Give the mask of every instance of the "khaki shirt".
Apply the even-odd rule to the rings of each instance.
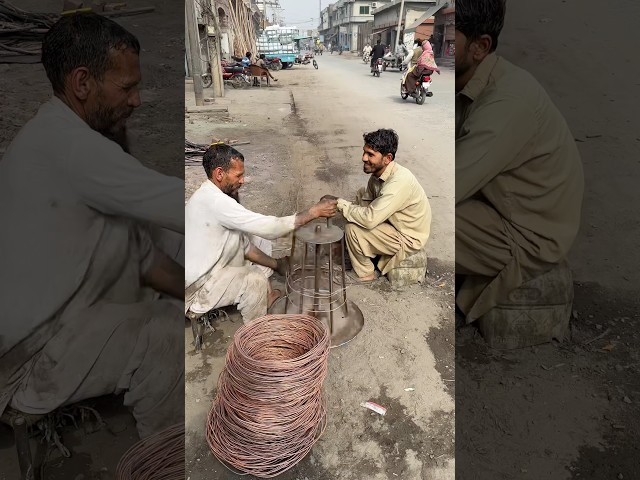
[[[413,50],[411,62],[412,65],[417,65],[417,63],[419,59],[423,52],[423,48],[420,46],[415,47]]]
[[[369,230],[373,229],[384,222],[388,222],[399,232],[403,242],[411,253],[417,251],[425,246],[430,234],[431,214],[430,204],[424,190],[415,177],[408,169],[394,162],[389,164],[380,178],[371,175],[366,189],[362,194],[362,198],[358,204],[339,198],[337,207],[346,220]]]
[[[473,77],[456,97],[456,205],[470,198],[480,198],[491,205],[508,223],[517,244],[531,256],[543,263],[556,263],[566,256],[579,230],[584,184],[584,175],[580,157],[574,138],[563,117],[539,83],[529,73],[494,54],[490,54],[478,67]],[[512,280],[509,285],[499,285],[492,291],[509,290],[519,287]],[[504,278],[515,278],[504,271]]]

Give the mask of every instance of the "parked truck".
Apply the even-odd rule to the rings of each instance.
[[[298,47],[295,41],[299,34],[299,30],[296,28],[273,26],[269,26],[258,36],[257,43],[258,55],[265,54],[266,58],[271,60],[279,58],[282,63],[282,68],[291,68],[293,65],[299,53]]]

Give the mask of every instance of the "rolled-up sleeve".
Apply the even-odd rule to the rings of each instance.
[[[339,198],[337,207],[347,221],[354,223],[366,229],[372,229],[384,222],[393,214],[405,207],[408,197],[410,193],[409,189],[402,189],[400,183],[393,183],[384,186],[381,190],[380,195],[376,198],[367,206],[360,206]]]

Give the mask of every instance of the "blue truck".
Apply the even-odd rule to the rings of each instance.
[[[258,55],[265,54],[266,58],[271,60],[279,58],[282,64],[283,69],[292,67],[299,53],[299,50],[295,40],[299,35],[299,30],[295,28],[274,26],[270,26],[261,32],[257,39],[257,45]]]

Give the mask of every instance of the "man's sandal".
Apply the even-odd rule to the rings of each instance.
[[[371,284],[378,280],[380,274],[375,270],[375,278],[370,280],[361,280],[353,270],[346,270],[344,279],[345,283],[345,286],[358,285],[366,285]],[[340,270],[335,273],[334,278],[334,282],[338,284],[342,284],[342,271]]]

